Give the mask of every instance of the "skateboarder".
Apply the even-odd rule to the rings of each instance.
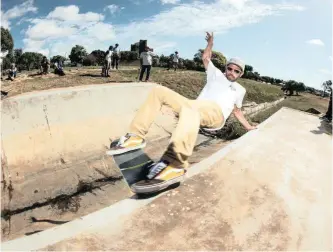
[[[112,145],[107,153],[113,155],[124,153],[133,150],[143,148],[146,146],[145,136],[163,104],[170,107],[179,115],[179,120],[175,130],[172,135],[169,145],[159,162],[152,165],[149,170],[147,183],[151,185],[155,184],[164,183],[170,180],[177,180],[185,175],[185,170],[188,166],[188,159],[192,154],[198,133],[200,127],[215,129],[221,129],[232,112],[247,130],[252,130],[256,128],[248,123],[241,110],[243,100],[246,90],[235,81],[241,77],[244,72],[245,65],[240,59],[231,59],[227,62],[225,75],[215,67],[211,60],[213,43],[213,33],[206,33],[207,46],[202,56],[207,75],[207,83],[196,100],[190,100],[171,90],[165,87],[161,86],[154,87],[150,93],[147,99],[138,111],[130,126],[129,133],[121,137],[117,143]]]

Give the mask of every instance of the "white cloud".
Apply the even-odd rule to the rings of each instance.
[[[90,12],[88,12],[83,14],[79,14],[79,7],[74,5],[69,5],[71,6],[64,6],[56,7],[54,11],[50,12],[47,17],[48,19],[52,19],[74,23],[78,23],[93,22],[103,21],[104,19],[104,15],[96,13]]]
[[[319,39],[312,39],[307,41],[306,42],[306,43],[319,46],[324,46],[324,43]]]
[[[288,4],[271,5],[259,3],[253,0],[237,0],[236,2],[229,0],[222,0],[209,4],[202,3],[197,1],[190,4],[182,4],[160,13],[151,17],[138,22],[134,22],[125,25],[119,28],[120,36],[131,35],[131,37],[140,37],[141,34],[145,34],[145,37],[162,36],[172,36],[183,37],[201,35],[206,31],[214,31],[216,34],[225,32],[233,28],[260,22],[264,17],[279,14],[286,9],[289,10],[299,10],[299,6]]]
[[[180,4],[166,10],[143,20],[115,26],[105,22],[102,14],[89,12],[80,14],[78,7],[73,5],[64,7],[57,7],[44,18],[30,20],[31,26],[27,29],[25,45],[35,45],[32,41],[44,40],[47,42],[43,44],[34,43],[38,50],[49,50],[50,56],[61,53],[70,53],[71,47],[77,44],[84,45],[88,52],[95,49],[103,49],[114,43],[119,43],[122,50],[129,50],[131,44],[136,42],[140,39],[147,39],[150,46],[154,48],[156,53],[167,53],[171,50],[177,49],[175,40],[185,38],[190,39],[195,36],[204,36],[204,31],[214,31],[215,35],[227,32],[231,29],[260,22],[267,16],[276,16],[284,14],[291,11],[299,11],[303,10],[301,6],[290,4],[267,4],[261,3],[256,0],[216,0],[214,3],[208,3],[196,1],[186,4]],[[118,8],[108,5],[106,10],[118,10]]]
[[[169,4],[176,4],[180,2],[180,0],[160,0],[160,1],[162,5]]]
[[[332,62],[332,56],[329,56],[329,58]]]
[[[330,70],[326,69],[321,69],[318,71],[324,74],[331,75],[332,75],[332,72]]]
[[[26,33],[30,39],[43,39],[47,38],[48,39],[52,39],[64,37],[74,34],[77,30],[73,27],[68,27],[59,25],[55,20],[45,20],[41,19],[43,20],[35,20],[35,25],[29,27]]]
[[[19,5],[16,5],[10,9],[5,12],[4,13],[1,9],[1,25],[2,27],[10,29],[10,24],[11,24],[10,20],[17,19],[15,18],[21,17],[30,12],[35,13],[37,12],[38,8],[34,6],[34,0],[28,0]]]
[[[116,12],[120,12],[121,10],[125,9],[125,7],[121,7],[117,5],[113,4],[109,5],[104,8],[104,11],[109,10],[112,15],[116,13]]]
[[[102,22],[104,19],[104,15],[97,13],[90,12],[84,13],[79,13],[79,8],[73,5],[57,7],[44,18],[39,18],[28,20],[31,24],[25,32],[24,47],[24,51],[33,51],[42,52],[49,56],[60,54],[64,55],[70,51],[72,47],[77,44],[84,45],[89,54],[93,50],[102,47],[106,47],[105,42],[109,41],[114,38],[115,34],[113,25]]]

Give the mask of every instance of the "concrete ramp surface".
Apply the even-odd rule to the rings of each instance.
[[[313,115],[289,109],[283,108],[259,126],[259,129],[248,133],[225,148],[190,168],[187,180],[178,188],[148,199],[128,199],[79,219],[31,236],[3,243],[3,250],[81,250],[142,250],[146,251],[153,250],[298,250],[327,251],[332,250],[332,222],[331,195],[332,135],[324,130],[320,120]]]

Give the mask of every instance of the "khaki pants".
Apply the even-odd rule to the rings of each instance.
[[[164,105],[171,107],[175,113],[179,115],[178,123],[173,133],[168,147],[162,158],[177,167],[188,168],[188,159],[192,154],[199,130],[200,126],[207,128],[217,128],[221,126],[224,121],[224,118],[221,110],[217,103],[210,101],[190,100],[167,88],[162,86],[157,86],[152,89],[147,99],[138,111],[130,126],[130,132],[144,138],[155,118],[161,109],[163,104]]]

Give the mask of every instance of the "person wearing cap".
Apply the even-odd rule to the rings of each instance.
[[[197,98],[194,100],[189,99],[163,86],[158,86],[154,87],[132,121],[127,134],[123,136],[115,143],[111,144],[110,149],[107,154],[112,155],[121,154],[132,150],[144,148],[146,145],[145,137],[155,118],[163,105],[169,106],[178,116],[178,123],[171,137],[169,145],[159,161],[148,167],[149,171],[147,177],[147,182],[140,185],[161,185],[181,182],[188,166],[188,159],[192,154],[200,127],[203,128],[217,130],[222,128],[232,112],[247,130],[253,130],[257,126],[252,126],[245,118],[241,110],[242,104],[246,91],[241,85],[236,82],[244,73],[245,65],[241,60],[233,58],[228,61],[226,65],[226,71],[224,75],[220,69],[216,68],[211,60],[213,43],[213,34],[207,33],[207,46],[203,53],[202,58],[206,70],[207,78],[207,83]]]
[[[145,80],[146,82],[149,81],[150,73],[153,60],[152,59],[155,55],[152,51],[154,50],[152,49],[147,46],[145,48],[145,51],[141,52],[140,57],[140,65],[141,67],[139,81],[142,81],[144,73],[146,72],[146,76]]]

